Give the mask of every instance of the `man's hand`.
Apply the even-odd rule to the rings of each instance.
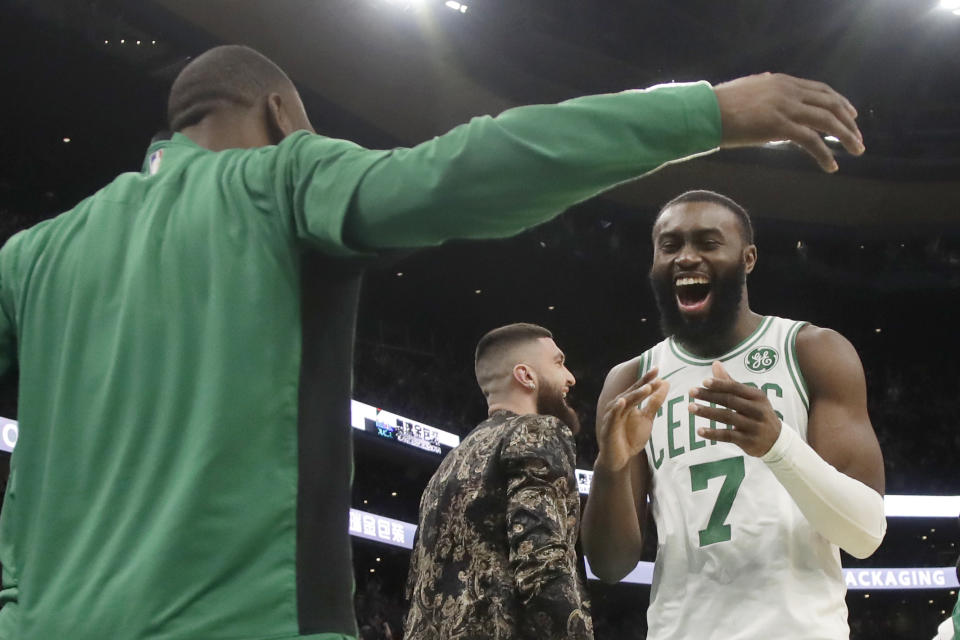
[[[733,429],[718,429],[698,428],[698,435],[713,440],[734,443],[751,456],[759,457],[767,453],[779,437],[781,424],[764,392],[756,388],[734,381],[719,362],[713,362],[713,377],[704,381],[703,387],[690,390],[690,396],[695,399],[719,405],[715,407],[692,403],[687,408],[692,413],[717,422],[729,425]]]
[[[663,402],[669,389],[669,383],[656,378],[658,371],[654,368],[607,404],[602,418],[597,425],[597,435],[599,451],[593,468],[613,472],[621,471],[632,458],[641,452],[649,440],[653,421]]]
[[[732,147],[758,145],[773,141],[788,140],[798,145],[814,157],[824,171],[833,172],[838,168],[832,153],[822,139],[821,134],[835,136],[850,154],[859,155],[864,152],[863,137],[855,122],[857,111],[849,101],[826,84],[782,74],[765,73],[737,79],[714,86],[721,113],[722,129],[721,147]]]

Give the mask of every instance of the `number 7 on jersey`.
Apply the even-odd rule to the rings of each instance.
[[[699,541],[701,547],[731,539],[731,526],[724,523],[732,507],[733,502],[745,475],[744,461],[743,456],[739,456],[690,466],[692,492],[707,489],[709,480],[723,475],[724,480],[719,492],[717,499],[705,529],[699,531]]]

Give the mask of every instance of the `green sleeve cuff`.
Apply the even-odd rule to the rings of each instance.
[[[689,142],[691,155],[698,155],[719,149],[722,139],[722,130],[721,115],[715,92],[707,81],[701,81],[694,83],[657,85],[648,90],[660,92],[674,96],[679,103],[679,111],[684,115],[686,122],[686,137]]]

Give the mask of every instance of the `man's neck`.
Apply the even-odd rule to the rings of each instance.
[[[179,131],[199,146],[212,151],[220,151],[228,149],[263,147],[272,144],[266,130],[250,112],[238,113],[231,111],[209,115],[198,123],[184,128]]]
[[[488,400],[488,415],[492,415],[495,411],[508,411],[520,415],[533,414],[537,413],[535,400],[533,398],[512,396],[508,398],[492,398]]]

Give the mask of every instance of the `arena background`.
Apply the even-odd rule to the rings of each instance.
[[[360,310],[354,398],[369,405],[462,436],[485,415],[483,400],[472,377],[472,346],[487,328],[522,319],[552,328],[579,382],[571,395],[586,425],[578,440],[578,468],[590,469],[595,452],[592,409],[606,370],[661,338],[647,278],[650,221],[661,203],[687,188],[713,188],[750,208],[757,226],[760,263],[750,282],[751,302],[758,312],[804,319],[842,331],[858,348],[866,368],[871,416],[884,452],[888,494],[960,496],[956,399],[960,390],[960,343],[955,328],[960,262],[960,3],[898,0],[708,2],[545,0],[277,0],[2,2],[0,6],[0,239],[68,208],[122,171],[139,169],[151,136],[163,127],[166,90],[187,58],[221,42],[242,42],[261,49],[292,73],[318,131],[380,148],[418,143],[470,117],[521,104],[684,80],[719,81],[762,70],[780,71],[827,81],[857,104],[868,151],[861,159],[839,154],[840,175],[829,176],[788,145],[723,153],[669,168],[570,210],[558,219],[505,242],[458,243],[378,262],[367,276]],[[355,509],[404,522],[415,522],[420,492],[441,457],[396,441],[395,429],[377,430],[376,419],[368,432],[356,431]],[[957,598],[956,587],[932,584],[921,588],[851,589],[847,596],[853,638],[930,638]],[[399,638],[408,551],[355,535],[358,619],[370,638]],[[882,548],[866,562],[844,557],[845,568],[944,568],[957,562],[957,512],[940,517],[893,518]],[[644,638],[647,585],[604,585],[590,581],[598,638]],[[6,380],[0,393],[0,416],[16,419],[15,380]],[[4,479],[9,457],[1,453]]]

